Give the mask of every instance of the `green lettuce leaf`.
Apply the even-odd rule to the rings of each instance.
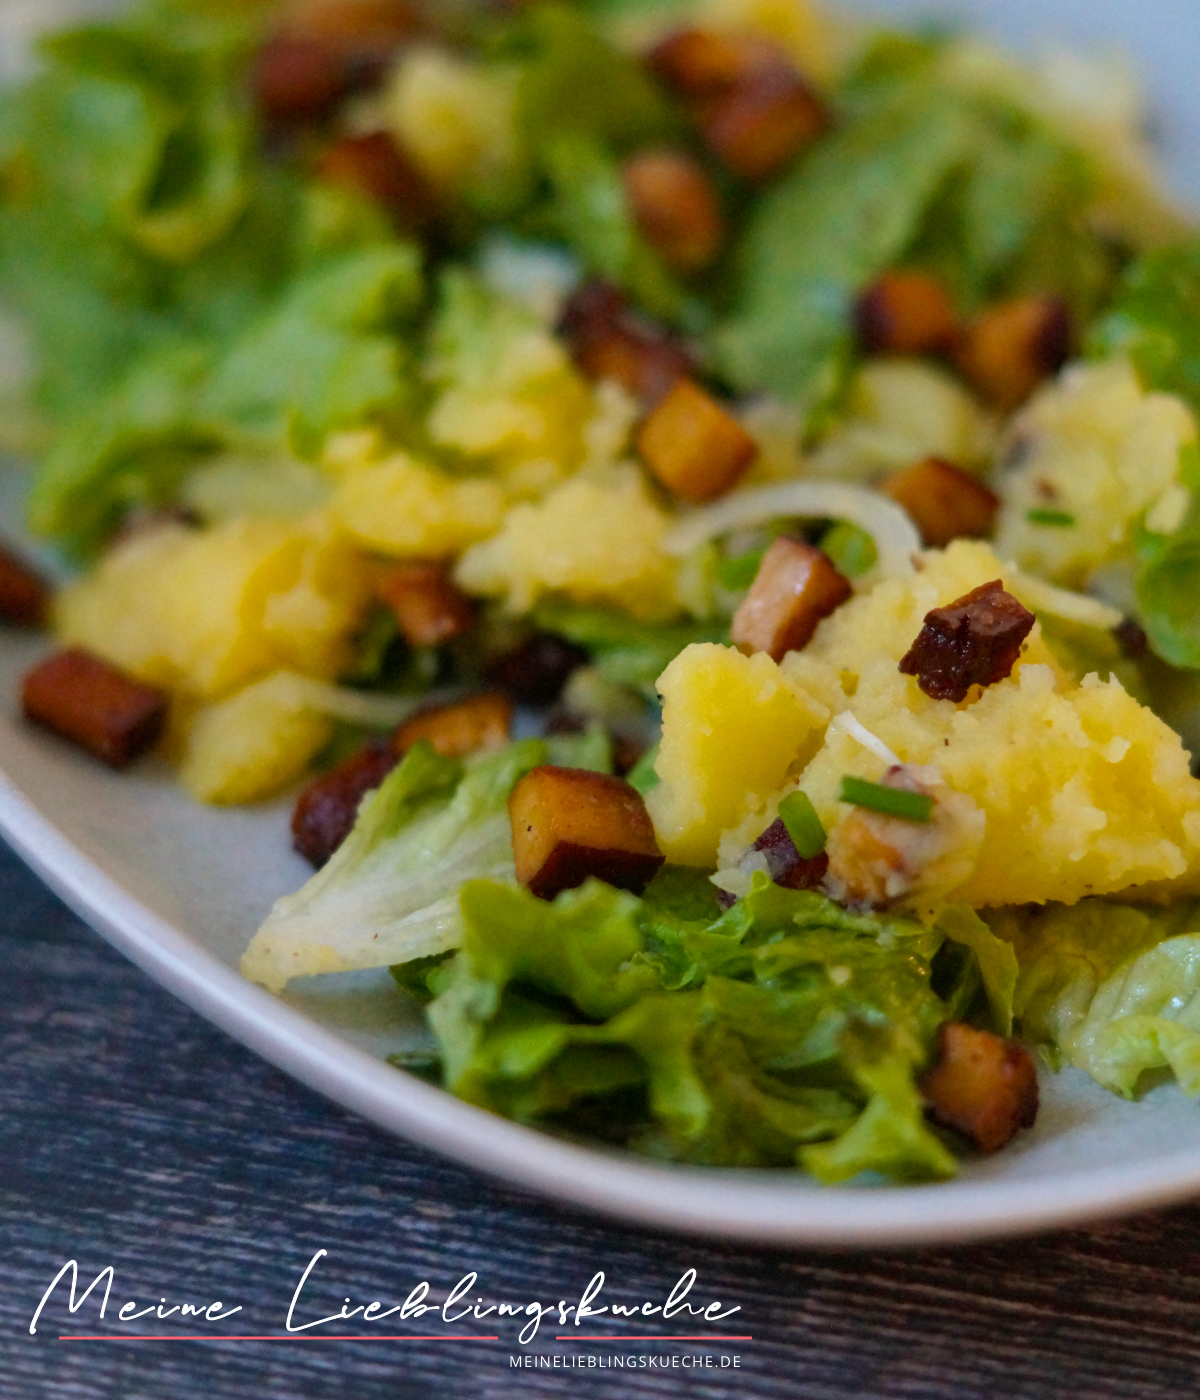
[[[1200,413],[1200,239],[1188,243],[1152,251],[1136,259],[1127,270],[1107,315],[1093,328],[1088,340],[1088,352],[1099,359],[1121,354],[1131,358],[1146,387],[1180,395],[1196,413]]]
[[[1013,1006],[1018,976],[1018,960],[1012,944],[998,937],[979,916],[967,905],[948,905],[941,911],[936,922],[937,929],[953,942],[961,944],[970,949],[975,956],[995,1032],[1006,1037],[1012,1033]]]
[[[641,622],[616,609],[574,604],[564,600],[547,600],[537,605],[531,614],[534,626],[560,635],[591,653],[593,663],[606,680],[641,691],[650,700],[656,699],[655,683],[668,664],[687,646],[695,642],[719,642],[728,640],[728,627],[723,624],[661,624]]]
[[[439,757],[426,745],[418,744],[363,804],[355,827],[330,861],[295,894],[279,900],[243,955],[242,970],[247,977],[277,991],[297,975],[394,965],[436,955],[458,945],[463,925],[456,891],[471,878],[515,881],[507,800],[515,784],[528,771],[549,758],[542,740],[526,739],[464,764]]]
[[[687,296],[653,248],[641,236],[629,206],[618,160],[594,139],[580,134],[563,134],[546,143],[543,160],[552,186],[551,221],[562,238],[573,250],[587,270],[618,285],[649,312],[668,320],[680,318]]]
[[[732,314],[715,332],[720,365],[739,388],[767,389],[811,414],[834,404],[853,354],[851,311],[855,296],[881,272],[896,264],[921,265],[939,274],[966,309],[1001,295],[1050,290],[1065,296],[1085,321],[1112,283],[1113,260],[1084,218],[1096,185],[1090,165],[1035,117],[989,95],[965,90],[938,73],[936,46],[917,44],[869,57],[842,95],[843,119],[752,211],[736,255],[736,295]]]
[[[804,1165],[830,1181],[870,1170],[910,1179],[951,1174],[954,1160],[925,1124],[915,1077],[948,1010],[931,989],[931,962],[942,936],[905,920],[851,915],[814,893],[785,891],[761,877],[747,897],[722,914],[712,886],[698,872],[665,868],[640,899],[593,881],[546,904],[524,891],[480,881],[462,888],[462,949],[438,976],[441,991],[428,1010],[450,1089],[472,1101],[520,1119],[602,1132],[664,1158],[731,1165]],[[830,1145],[810,1159],[807,1148]]]
[[[1023,1036],[1042,1044],[1051,1058],[1069,1061],[1115,1092],[1131,1097],[1145,1072],[1169,1067],[1189,1095],[1200,1090],[1200,906],[1189,900],[1167,908],[1113,904],[1100,900],[1085,900],[1071,907],[1053,905],[989,912],[986,919],[996,934],[1014,945],[1020,967],[1013,1008]]]

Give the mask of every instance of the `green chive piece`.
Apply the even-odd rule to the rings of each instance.
[[[717,579],[721,586],[731,591],[740,591],[749,588],[756,576],[766,551],[764,547],[721,561],[716,568]]]
[[[929,823],[935,801],[927,794],[915,793],[870,782],[853,776],[845,775],[842,780],[841,801],[914,823]]]
[[[797,790],[784,797],[779,806],[778,813],[792,841],[801,857],[807,860],[817,856],[826,846],[826,831],[809,798],[804,792]]]
[[[1057,528],[1072,528],[1076,523],[1075,517],[1068,512],[1057,510],[1041,508],[1035,508],[1026,512],[1026,519],[1032,524],[1041,526]]]
[[[821,537],[820,547],[841,574],[850,578],[860,577],[876,564],[878,555],[874,540],[868,532],[849,522],[841,521],[833,524]]]

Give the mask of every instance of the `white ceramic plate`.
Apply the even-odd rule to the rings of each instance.
[[[243,980],[235,969],[245,944],[275,897],[300,885],[308,869],[289,849],[286,804],[221,811],[198,807],[152,762],[119,777],[11,718],[20,674],[45,647],[43,639],[0,637],[0,765],[0,829],[27,860],[82,916],[165,987],[284,1070],[382,1126],[522,1186],[633,1222],[705,1234],[793,1244],[859,1246],[956,1240],[1034,1230],[1155,1205],[1200,1192],[1200,1109],[1165,1084],[1134,1105],[1118,1100],[1075,1071],[1044,1076],[1038,1126],[993,1159],[968,1163],[956,1182],[921,1187],[817,1188],[798,1174],[677,1168],[564,1143],[485,1113],[389,1067],[380,1056],[420,1041],[420,1017],[384,973],[309,980],[281,1001]],[[1164,147],[1182,188],[1200,192],[1200,100],[1192,76],[1200,69],[1200,17],[1193,0],[1112,0],[1006,0],[1002,15],[991,0],[960,0],[937,7],[1020,44],[1038,36],[1088,45],[1121,43],[1154,75],[1155,100],[1164,117]],[[20,519],[15,482],[8,480],[0,504],[0,532],[15,537]],[[930,13],[918,0],[863,0],[872,12]],[[0,0],[0,23],[30,9],[28,1]]]

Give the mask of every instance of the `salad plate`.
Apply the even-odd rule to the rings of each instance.
[[[1166,1203],[1200,1191],[1200,1111],[1172,1083],[1155,1084],[1135,1102],[1122,1101],[1073,1068],[1042,1075],[1038,1124],[999,1156],[968,1160],[956,1181],[921,1186],[819,1186],[795,1173],[674,1166],[546,1135],[481,1110],[388,1065],[383,1056],[426,1044],[421,1016],[385,970],[299,979],[279,998],[243,979],[237,967],[248,940],[277,898],[300,887],[309,871],[289,847],[287,801],[224,809],[199,806],[153,758],[118,777],[16,719],[11,698],[0,721],[0,830],[15,849],[78,913],[157,981],[246,1045],[315,1090],[388,1130],[523,1188],[638,1225],[784,1245],[860,1247],[958,1241],[1051,1228]],[[1079,48],[1119,47],[1150,75],[1165,163],[1182,192],[1200,192],[1200,101],[1190,77],[1200,56],[1200,30],[1188,0],[1153,0],[1145,5],[1009,2],[1001,13],[983,0],[938,5],[873,0],[858,7],[872,15],[950,18],[1027,51],[1044,39]],[[46,648],[45,640],[7,632],[0,640],[0,691],[15,698],[22,675]],[[0,535],[21,539],[22,474],[6,472],[0,504]],[[0,0],[0,23],[9,23],[19,7]]]

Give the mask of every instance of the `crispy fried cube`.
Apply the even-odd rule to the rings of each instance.
[[[697,272],[710,265],[719,254],[724,234],[723,216],[717,190],[699,162],[687,152],[674,150],[645,150],[630,157],[623,166],[623,178],[627,198],[641,233],[670,266],[685,274]]]
[[[920,689],[932,698],[962,702],[974,686],[987,686],[1009,677],[1036,618],[1014,596],[1005,591],[1001,580],[994,580],[975,589],[945,607],[935,608],[926,614],[921,631],[899,664],[901,674],[916,676]]]
[[[443,757],[461,757],[482,748],[497,748],[508,742],[513,706],[507,696],[491,693],[482,693],[453,704],[423,710],[396,729],[392,742],[394,750],[401,755],[419,741],[425,740]]]
[[[475,605],[454,583],[443,564],[430,560],[411,560],[392,565],[378,582],[375,594],[394,612],[402,634],[410,646],[421,648],[437,647],[459,636],[472,626],[476,617]]]
[[[400,228],[409,231],[420,230],[428,225],[435,213],[435,199],[425,180],[387,132],[378,131],[359,136],[340,138],[326,149],[318,165],[318,174],[327,181],[354,190],[379,204]]]
[[[741,425],[693,380],[685,379],[679,381],[644,421],[637,434],[637,447],[650,472],[676,495],[694,503],[709,502],[732,488],[757,454],[757,444]]]
[[[641,796],[625,780],[586,770],[546,766],[535,768],[518,782],[509,799],[517,879],[539,898],[552,899],[564,889],[575,888],[591,877],[640,894],[664,861]]]
[[[266,39],[255,57],[250,80],[258,109],[271,121],[279,123],[304,123],[321,121],[350,92],[383,77],[394,49],[415,31],[414,12],[401,0],[317,0],[313,3],[289,6],[276,32]]]
[[[363,797],[381,784],[400,759],[392,744],[386,740],[374,740],[328,771],[313,778],[301,791],[294,809],[291,824],[294,849],[316,868],[323,866],[347,837],[353,826]]]
[[[929,1112],[936,1121],[965,1135],[983,1152],[992,1153],[1007,1144],[1019,1128],[1032,1128],[1038,1109],[1038,1083],[1035,1063],[1027,1047],[1013,1040],[1005,1040],[961,1022],[946,1022],[940,1030],[936,1059],[919,1083]]]
[[[934,355],[952,348],[958,329],[958,318],[950,296],[937,278],[919,271],[896,269],[883,274],[861,294],[855,306],[855,320],[860,346],[865,354],[886,355]]]
[[[965,329],[955,359],[961,372],[986,399],[1006,413],[1018,407],[1043,380],[1060,370],[1070,351],[1072,331],[1069,311],[1061,300],[1053,297],[1025,297],[995,304],[984,309]]]
[[[763,558],[752,586],[733,617],[730,638],[743,653],[766,652],[778,663],[788,651],[801,650],[808,644],[819,622],[851,596],[851,585],[821,550],[801,540],[782,535],[772,543]]]
[[[689,99],[711,98],[724,92],[754,71],[786,64],[786,56],[775,46],[755,36],[690,28],[672,31],[651,50],[647,60],[651,69],[662,82],[682,97]]]
[[[24,716],[82,747],[115,769],[125,767],[154,744],[161,732],[166,718],[168,701],[164,692],[139,682],[87,651],[74,648],[54,653],[25,676],[21,690]]]
[[[778,173],[826,129],[829,119],[825,107],[794,69],[782,62],[753,71],[726,92],[703,105],[699,126],[710,149],[735,176],[756,184]]]
[[[45,621],[50,601],[50,589],[41,577],[26,563],[8,550],[0,546],[0,621],[20,627],[38,626]]]
[[[594,281],[585,284],[568,299],[557,328],[568,344],[575,363],[584,375],[594,381],[613,379],[649,409],[658,403],[680,379],[692,373],[694,366],[690,354],[667,333],[650,327],[630,313],[625,296],[608,282]]]
[[[997,496],[975,478],[942,459],[930,457],[879,482],[879,489],[903,507],[917,525],[926,546],[941,547],[960,537],[980,538],[990,535],[1000,502]]]

